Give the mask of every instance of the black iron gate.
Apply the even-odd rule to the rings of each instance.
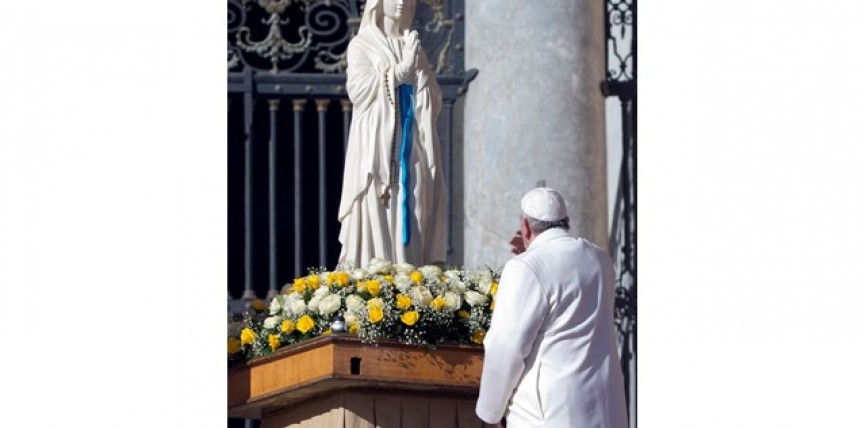
[[[604,0],[606,11],[606,45],[607,77],[600,87],[605,97],[617,97],[620,103],[620,110],[622,155],[611,229],[609,247],[615,265],[617,276],[616,320],[619,334],[618,341],[628,403],[630,427],[636,428],[637,401],[637,174],[637,0]]]

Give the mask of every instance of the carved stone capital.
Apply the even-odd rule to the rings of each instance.
[[[352,104],[350,100],[348,99],[340,99],[342,110],[344,112],[351,112],[352,108]]]
[[[327,98],[322,98],[324,99],[317,99],[315,100],[316,106],[318,112],[326,112],[328,107],[330,104],[331,100]]]

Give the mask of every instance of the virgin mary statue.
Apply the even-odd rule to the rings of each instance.
[[[445,261],[445,191],[436,125],[441,106],[441,93],[425,54],[419,47],[417,32],[409,30],[415,7],[415,0],[367,0],[359,30],[348,46],[347,91],[354,108],[346,155],[342,192],[338,217],[341,224],[339,239],[341,243],[340,264],[361,267],[374,258],[381,258],[395,263],[406,262],[417,266]]]

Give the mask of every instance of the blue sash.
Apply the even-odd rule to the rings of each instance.
[[[402,131],[401,140],[400,167],[400,186],[402,190],[401,195],[400,207],[403,219],[401,227],[402,229],[402,243],[405,247],[410,241],[411,236],[410,217],[410,208],[409,195],[411,191],[409,187],[409,176],[410,160],[413,142],[412,133],[412,128],[414,121],[413,87],[407,84],[403,84],[398,86],[399,111]]]

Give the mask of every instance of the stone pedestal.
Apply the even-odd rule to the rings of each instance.
[[[466,68],[478,68],[479,74],[465,100],[463,152],[462,236],[458,240],[463,242],[455,258],[470,267],[484,266],[499,267],[510,257],[508,240],[519,225],[519,202],[522,195],[542,181],[561,192],[568,205],[573,234],[587,238],[606,249],[608,236],[605,119],[605,102],[598,86],[604,78],[604,2],[585,0],[562,0],[528,5],[524,0],[502,0],[495,2],[466,2]]]

